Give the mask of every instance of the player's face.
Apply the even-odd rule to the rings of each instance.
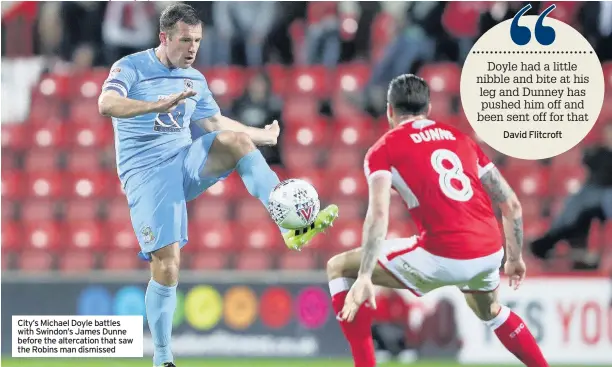
[[[166,44],[167,56],[171,64],[180,68],[187,68],[192,65],[195,60],[200,44],[202,37],[202,29],[201,25],[189,25],[183,22],[178,22],[175,27],[175,28],[166,38]]]

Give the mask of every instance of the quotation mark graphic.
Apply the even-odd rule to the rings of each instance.
[[[512,21],[510,29],[510,35],[513,42],[520,46],[524,46],[530,42],[532,32],[528,27],[519,25],[518,22],[523,15],[533,7],[529,4],[528,4],[520,10],[515,16]],[[545,17],[556,8],[556,4],[552,4],[540,14],[534,28],[534,34],[537,42],[542,45],[545,46],[551,45],[554,41],[556,36],[555,32],[553,28],[542,24]]]

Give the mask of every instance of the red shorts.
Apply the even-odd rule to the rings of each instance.
[[[446,258],[434,255],[425,250],[422,246],[423,239],[414,236],[407,238],[400,238],[385,240],[378,260],[379,264],[399,281],[404,284],[406,288],[419,297],[435,289],[446,286],[457,286],[462,292],[489,292],[495,290],[500,284],[500,270],[504,253],[503,248],[493,254],[478,258],[461,260]]]

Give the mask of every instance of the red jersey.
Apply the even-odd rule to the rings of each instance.
[[[480,181],[480,177],[495,166],[471,138],[457,129],[449,125],[429,120],[420,120],[401,124],[384,135],[367,151],[364,167],[367,178],[378,171],[391,171],[393,189],[399,194],[407,206],[413,219],[423,238],[422,247],[434,255],[456,259],[470,259],[489,255],[499,251],[503,244],[502,235],[488,195]]]

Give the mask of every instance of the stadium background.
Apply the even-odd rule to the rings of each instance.
[[[362,167],[364,151],[387,127],[384,115],[384,93],[389,79],[402,72],[415,72],[429,81],[432,89],[433,116],[472,132],[462,113],[458,92],[462,60],[480,34],[511,16],[525,3],[485,2],[348,2],[190,3],[200,11],[206,26],[197,66],[203,72],[224,113],[256,127],[280,118],[282,144],[263,151],[281,178],[298,177],[309,179],[318,189],[323,203],[335,202],[341,207],[338,223],[310,249],[298,253],[287,251],[261,204],[250,197],[235,174],[190,204],[190,243],[185,249],[173,343],[178,355],[197,359],[179,360],[178,366],[199,365],[206,356],[239,358],[214,360],[211,365],[292,366],[348,366],[347,347],[332,315],[323,269],[329,256],[359,244],[367,192]],[[157,16],[167,2],[2,2],[2,262],[2,355],[10,356],[10,316],[21,314],[144,314],[143,296],[149,272],[136,258],[137,246],[125,200],[115,173],[113,135],[110,121],[98,114],[96,100],[110,64],[123,55],[157,44]],[[567,243],[560,243],[552,260],[545,264],[525,253],[529,278],[520,293],[503,288],[502,299],[521,312],[553,363],[612,365],[612,252],[612,223],[593,221],[586,245],[589,256],[601,260],[586,269]],[[524,205],[526,243],[543,233],[563,207],[564,199],[579,190],[588,173],[581,163],[582,149],[601,143],[605,124],[612,124],[612,7],[602,2],[561,2],[550,15],[575,26],[592,42],[606,74],[606,101],[594,129],[578,147],[550,160],[534,162],[509,158],[480,143],[516,189]],[[450,366],[456,361],[497,365],[516,362],[464,307],[459,295],[448,289],[418,301],[403,293],[381,293],[379,324],[397,325],[406,344],[400,360],[420,360],[415,365]],[[149,361],[55,361],[43,360],[14,361],[18,366],[105,365],[149,366]],[[399,200],[393,200],[390,236],[410,235],[413,229]],[[536,11],[551,3],[531,3]]]

